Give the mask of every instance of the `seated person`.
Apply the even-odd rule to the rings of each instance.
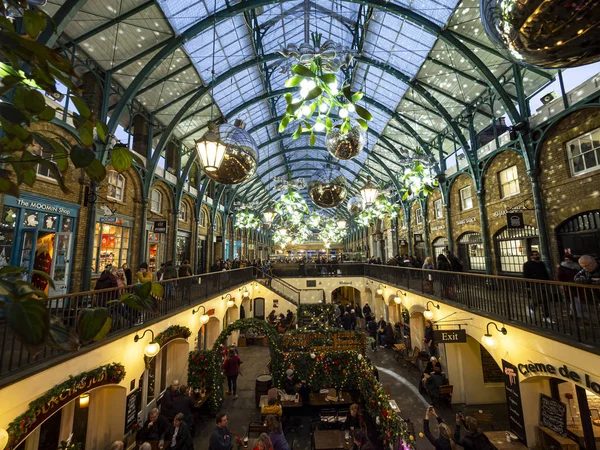
[[[346,418],[345,422],[343,423],[342,430],[348,430],[352,431],[356,429],[360,429],[360,418],[358,412],[358,408],[359,408],[357,404],[352,404],[349,410],[349,414]]]
[[[434,373],[434,367],[439,367],[441,372],[441,364],[439,360],[433,355],[428,362],[423,372],[419,388],[419,391],[422,392],[425,387],[427,383],[427,379]]]
[[[295,380],[294,375],[295,371],[289,368],[286,372],[286,378],[284,384],[284,390],[287,395],[294,395],[299,394],[304,402],[308,402],[309,397],[309,393],[308,389],[301,380]]]
[[[278,402],[276,398],[269,398],[268,400],[268,404],[262,407],[261,412],[262,415],[272,415],[276,416],[281,417],[283,412],[281,406]]]
[[[269,314],[267,318],[268,322],[272,324],[274,324],[276,319],[276,311],[274,310],[272,310]]]
[[[440,387],[448,383],[448,381],[445,376],[441,372],[441,367],[435,366],[433,374],[427,379],[427,383],[428,389],[431,399],[432,404],[439,404],[440,398]]]

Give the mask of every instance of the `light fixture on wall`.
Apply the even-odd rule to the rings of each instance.
[[[224,300],[228,299],[227,302],[227,308],[230,308],[234,306],[235,305],[235,301],[231,295],[229,293],[223,296],[222,295],[222,300]]]
[[[241,288],[238,290],[242,292],[242,298],[248,298],[249,296],[249,292],[247,287],[243,287],[245,288]]]
[[[432,319],[434,314],[432,313],[434,312],[429,309],[429,304],[431,303],[433,307],[439,310],[440,309],[440,305],[438,303],[437,305],[432,301],[428,301],[426,305],[426,310],[424,311],[424,315],[426,319],[430,320]]]
[[[206,313],[206,310],[204,306],[202,305],[200,305],[197,309],[193,310],[192,309],[192,314],[198,313],[202,307],[203,312],[201,316],[200,317],[200,321],[201,327],[209,321],[209,317]]]
[[[482,341],[485,347],[492,348],[496,348],[497,342],[491,334],[489,329],[490,325],[494,325],[494,326],[498,332],[502,333],[502,335],[507,335],[507,330],[503,325],[500,329],[495,322],[489,322],[486,327],[486,332],[483,337]]]
[[[86,393],[79,396],[79,407],[82,409],[88,408],[89,404],[90,397],[88,393]]]
[[[394,298],[394,302],[398,305],[399,305],[402,303],[402,299],[399,295],[403,295],[405,298],[407,294],[404,292],[400,290],[397,290]]]
[[[137,333],[134,338],[134,342],[138,342],[139,340],[143,339],[146,333],[150,332],[151,336],[151,341],[145,346],[144,351],[145,356],[151,358],[155,356],[159,353],[160,349],[160,343],[155,342],[155,338],[154,333],[151,329],[147,329],[140,337]]]
[[[380,284],[376,291],[376,294],[379,296],[383,296],[384,290],[387,287]]]
[[[0,450],[3,450],[6,446],[8,444],[9,436],[6,430],[4,429],[0,429]]]

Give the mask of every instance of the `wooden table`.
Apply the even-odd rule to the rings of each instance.
[[[507,442],[506,437],[507,431],[487,431],[483,433],[488,437],[488,438],[493,446],[498,450],[521,449],[527,450],[527,447],[517,440],[513,440],[512,442]]]
[[[299,408],[303,406],[302,399],[303,398],[299,397],[298,402],[292,401],[283,401],[279,400],[279,404],[285,409],[286,408]],[[259,406],[262,410],[262,407],[267,405],[268,403],[268,395],[261,395],[259,403]]]
[[[204,397],[199,397],[201,396],[194,397],[194,408],[197,409],[201,408],[211,396],[211,392],[206,392]]]
[[[335,430],[318,430],[313,433],[314,445],[314,450],[341,450],[348,449],[350,445],[350,438],[347,442],[345,439],[345,431]]]
[[[404,357],[406,351],[406,347],[405,344],[394,344],[394,345],[393,349],[395,353],[395,357],[398,361],[401,357]]]
[[[563,450],[579,450],[580,446],[576,442],[571,439],[562,436],[558,434],[546,427],[539,426],[539,439],[541,442],[543,448],[553,447],[562,449]]]
[[[585,443],[583,428],[580,426],[567,425],[567,431],[571,433],[578,438],[579,444],[583,447],[584,441]],[[592,426],[593,431],[596,444],[600,443],[600,427],[596,426]]]
[[[327,406],[348,406],[355,403],[356,394],[352,391],[342,391],[342,396],[343,400],[333,401],[325,400],[328,394],[314,393],[310,393],[309,398],[309,404],[312,406],[316,406],[320,407]]]

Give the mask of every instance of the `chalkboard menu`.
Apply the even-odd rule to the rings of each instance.
[[[140,389],[136,389],[129,394],[126,399],[126,410],[125,427],[124,434],[127,434],[131,429],[132,425],[136,424],[137,422],[138,397],[139,397],[141,393]]]
[[[504,378],[506,398],[507,402],[509,422],[509,430],[513,433],[526,445],[526,436],[522,406],[522,401],[520,393],[520,388],[517,367],[507,361],[502,360],[502,370]]]
[[[560,401],[554,399],[543,394],[541,394],[540,403],[540,425],[546,427],[562,436],[566,436],[566,405]]]

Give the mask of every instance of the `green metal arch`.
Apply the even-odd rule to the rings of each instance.
[[[279,1],[277,0],[242,0],[241,2],[211,15],[198,22],[181,34],[167,40],[164,45],[140,71],[121,97],[110,119],[108,126],[108,134],[113,134],[120,118],[126,107],[133,99],[143,83],[158,66],[162,63],[164,59],[189,40],[216,23],[249,10],[270,5]],[[444,29],[430,20],[407,8],[400,5],[390,3],[386,0],[346,0],[350,2],[364,4],[400,16],[420,25],[425,29],[453,47],[478,70],[496,93],[506,109],[512,121],[517,124],[522,122],[522,118],[505,90],[489,69],[452,31]]]

